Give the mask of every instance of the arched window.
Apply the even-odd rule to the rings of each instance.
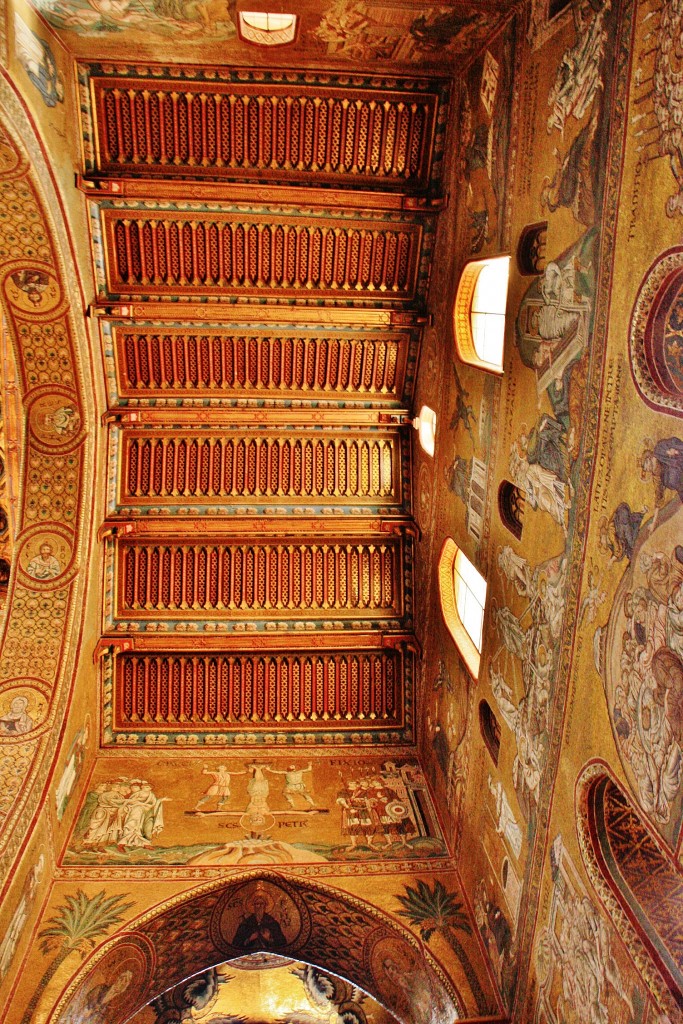
[[[519,540],[522,536],[525,499],[523,491],[518,487],[507,480],[503,480],[499,486],[498,495],[498,505],[500,518],[508,530]]]
[[[258,45],[267,46],[277,46],[292,42],[296,36],[297,18],[296,14],[280,13],[271,13],[256,11],[240,11],[239,16],[239,33],[242,40]]]
[[[493,762],[497,767],[499,758],[500,746],[500,738],[501,732],[499,723],[494,714],[490,706],[486,700],[482,700],[479,705],[479,716],[480,730],[485,743]]]
[[[423,449],[429,456],[433,457],[435,450],[436,422],[436,414],[432,409],[423,404],[418,416],[414,418],[412,422],[413,426],[418,432],[420,444]]]
[[[633,957],[657,1002],[677,1020],[683,1007],[683,962],[680,923],[683,918],[683,873],[680,866],[658,836],[646,822],[635,805],[612,776],[604,762],[594,761],[584,769],[577,786],[579,839],[586,867],[592,883],[620,933],[634,951],[641,949],[648,955]]]
[[[547,233],[547,221],[543,221],[525,227],[520,236],[517,248],[516,257],[519,273],[526,276],[539,274],[543,272],[546,262],[545,257]]]
[[[447,538],[441,552],[438,569],[438,577],[441,608],[444,620],[468,669],[474,678],[478,678],[482,641],[483,623],[487,582],[451,538]]]
[[[493,258],[473,261],[465,265],[458,287],[454,312],[454,326],[457,351],[462,360],[483,369],[500,373],[503,368],[503,351],[510,256],[501,256]]]

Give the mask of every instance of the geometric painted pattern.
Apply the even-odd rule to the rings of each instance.
[[[422,188],[426,187],[439,97],[437,91],[378,87],[353,88],[349,83],[307,84],[284,83],[278,87],[257,82],[191,82],[192,69],[185,69],[185,80],[179,88],[179,70],[174,70],[174,77],[102,76],[90,68],[90,93],[95,113],[97,172],[109,176],[141,174],[203,178],[240,178],[258,173],[261,179],[303,181],[315,174],[317,181],[333,181],[340,184],[391,189]]]
[[[595,777],[585,789],[585,810],[588,835],[601,883],[606,884],[651,960],[649,967],[655,966],[679,1009],[683,1009],[683,872],[647,825],[620,786],[605,772],[600,772],[595,765]]]
[[[386,335],[319,335],[291,330],[283,336],[250,327],[248,333],[228,334],[220,329],[202,325],[201,330],[170,327],[143,330],[119,327],[114,328],[117,364],[121,371],[120,392],[123,397],[178,397],[183,396],[221,398],[237,394],[267,393],[274,398],[294,393],[302,397],[353,397],[358,395],[401,400],[407,338],[393,333]]]

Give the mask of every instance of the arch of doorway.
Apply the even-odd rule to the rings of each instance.
[[[389,1010],[401,1024],[439,1024],[465,1017],[464,1000],[424,944],[399,923],[366,902],[329,886],[268,871],[258,871],[215,882],[181,895],[149,912],[91,954],[49,1016],[49,1024],[71,1024],[87,1013],[90,1024],[123,1024],[152,1000],[191,977],[251,952],[269,952],[299,960],[351,981]],[[126,979],[125,992],[106,997],[124,974]]]

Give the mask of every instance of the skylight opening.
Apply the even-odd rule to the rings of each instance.
[[[423,405],[417,417],[413,419],[413,426],[418,432],[418,436],[421,447],[430,457],[434,457],[435,449],[436,425],[436,414],[432,409],[425,405]]]
[[[479,673],[483,633],[483,625],[487,586],[487,582],[460,549],[452,538],[446,538],[439,558],[438,571],[439,598],[444,621],[471,675],[476,679]]]
[[[486,580],[476,569],[462,551],[458,550],[453,566],[453,572],[456,606],[463,625],[479,653],[481,653],[483,625],[487,586]]]
[[[463,361],[490,371],[502,373],[505,326],[510,257],[502,256],[489,259],[473,261],[464,268],[458,288],[454,312],[454,321],[456,344],[459,356]]]
[[[285,13],[274,13],[255,11],[241,11],[239,15],[240,36],[245,41],[259,45],[270,46],[282,45],[293,41],[296,33],[297,15]]]

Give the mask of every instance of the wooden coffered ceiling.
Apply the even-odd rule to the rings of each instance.
[[[322,741],[412,742],[416,642],[413,633],[413,542],[416,530],[410,507],[409,410],[425,312],[436,217],[443,204],[440,173],[449,95],[447,81],[232,69],[84,64],[78,66],[82,97],[83,170],[79,182],[88,199],[98,297],[91,310],[99,320],[108,392],[109,484],[105,525],[105,596],[100,647],[103,681],[105,746],[161,742],[257,743],[270,741],[276,729]]]

